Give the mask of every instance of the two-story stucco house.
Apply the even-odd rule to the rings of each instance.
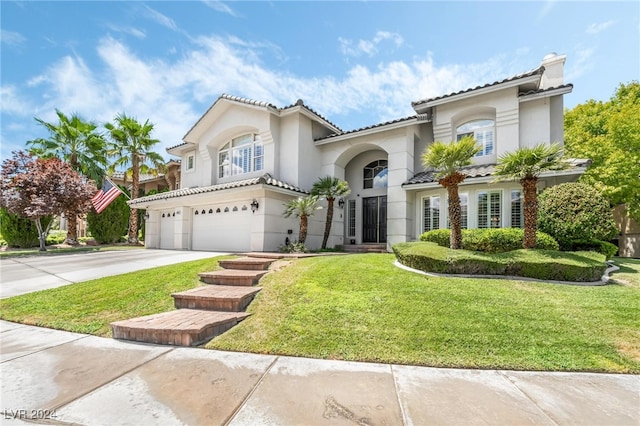
[[[335,206],[334,221],[328,246],[377,243],[391,244],[417,239],[423,231],[448,227],[446,192],[421,164],[421,154],[434,140],[453,141],[467,134],[473,135],[482,147],[460,188],[464,227],[519,227],[523,226],[521,189],[518,182],[492,183],[492,170],[501,154],[526,146],[563,140],[563,95],[572,91],[572,85],[563,82],[564,56],[549,54],[538,68],[516,76],[459,92],[412,103],[415,115],[351,131],[344,131],[300,101],[281,109],[268,103],[225,95],[220,96],[185,135],[181,144],[168,149],[169,153],[181,158],[181,189],[132,200],[131,206],[147,210],[146,246],[152,248],[235,251],[276,251],[287,241],[297,240],[298,219],[283,218],[284,204],[293,197],[306,196],[314,181],[323,176],[336,176],[348,182],[352,192]],[[563,182],[576,180],[584,171],[585,163],[576,162],[569,170],[543,175],[539,182],[540,189]],[[312,249],[320,246],[324,229],[325,212],[320,210],[311,218],[307,246]]]

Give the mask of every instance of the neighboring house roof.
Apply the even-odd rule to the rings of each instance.
[[[533,70],[507,78],[490,83],[480,86],[459,91],[427,99],[412,102],[412,106],[415,107],[431,102],[455,96],[490,87],[534,76],[541,76],[544,72],[545,68],[541,66]]]
[[[164,179],[164,174],[160,173],[159,173],[155,175],[151,174],[140,174],[139,179],[139,183],[142,183],[148,181],[154,180],[160,178]],[[111,174],[111,177],[116,180],[123,180],[124,182],[125,175],[124,177],[124,172],[115,172]],[[130,178],[126,181],[130,182]]]
[[[207,193],[229,189],[261,184],[277,187],[308,195],[308,191],[303,190],[298,187],[273,178],[270,174],[267,173],[261,176],[249,179],[214,185],[203,187],[197,187],[180,189],[156,194],[135,199],[128,202],[129,205],[142,204],[154,201],[181,197],[198,194]]]
[[[487,164],[485,165],[474,165],[461,168],[460,171],[465,174],[467,179],[471,180],[486,177],[492,176],[495,170],[496,164]],[[402,184],[403,187],[414,185],[438,183],[433,170],[427,170],[416,174],[410,179]],[[571,173],[582,172],[580,169],[590,166],[591,160],[585,159],[569,159],[569,169],[565,170]],[[543,177],[549,173],[543,173]],[[471,182],[465,181],[467,183]]]

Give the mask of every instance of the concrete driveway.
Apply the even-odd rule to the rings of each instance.
[[[18,295],[108,276],[183,262],[208,258],[220,255],[225,253],[208,252],[143,249],[133,250],[90,252],[60,255],[44,256],[11,257],[0,259],[0,298],[6,298]]]

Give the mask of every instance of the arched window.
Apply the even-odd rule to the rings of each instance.
[[[248,134],[234,138],[223,146],[219,152],[219,177],[222,178],[263,170],[264,166],[264,151],[262,143],[259,136],[255,134]]]
[[[459,140],[466,136],[470,136],[474,138],[478,144],[482,147],[482,150],[476,155],[477,157],[490,155],[494,155],[495,137],[495,123],[493,120],[486,119],[482,120],[476,120],[468,122],[456,128],[456,134],[457,140]]]
[[[388,160],[377,160],[366,165],[363,170],[363,189],[376,188],[387,188]]]

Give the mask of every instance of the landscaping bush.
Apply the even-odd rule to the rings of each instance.
[[[535,278],[545,280],[585,282],[597,281],[601,278],[607,267],[604,256],[598,253],[586,252],[575,252],[571,253],[545,250],[527,250],[521,249],[504,253],[490,253],[474,252],[466,250],[454,250],[429,242],[397,243],[392,248],[399,262],[409,267],[427,272],[451,274],[476,275],[502,275]]]
[[[120,241],[122,236],[127,234],[129,221],[130,209],[126,202],[126,197],[122,196],[118,196],[108,207],[99,214],[93,210],[87,214],[87,224],[88,230],[96,241],[101,244],[105,244],[116,243]]]
[[[66,231],[58,230],[52,230],[54,231],[50,231],[49,235],[47,235],[46,241],[46,245],[50,245],[61,244],[65,241],[67,233]]]
[[[607,241],[615,237],[618,233],[609,204],[606,200],[596,189],[581,183],[566,183],[551,187],[542,192],[539,197],[538,224],[538,229],[552,236],[558,241],[561,250],[574,251],[574,242],[596,240]]]
[[[617,246],[611,243],[604,241],[592,239],[593,240],[576,240],[565,242],[564,251],[591,251],[599,253],[605,255],[608,260],[615,256],[618,250]]]
[[[4,208],[0,208],[0,232],[9,247],[30,248],[39,246],[38,232],[35,224],[32,220],[10,213]],[[42,225],[45,230],[52,218],[50,215],[41,220]]]
[[[524,230],[519,228],[498,228],[494,229],[468,229],[462,230],[462,249],[467,250],[494,253],[504,252],[521,249],[523,244],[524,234]],[[423,233],[420,238],[421,241],[429,242],[433,242],[443,247],[449,247],[450,229],[440,229]],[[560,245],[549,235],[538,231],[536,235],[537,240],[536,249],[558,250]]]

